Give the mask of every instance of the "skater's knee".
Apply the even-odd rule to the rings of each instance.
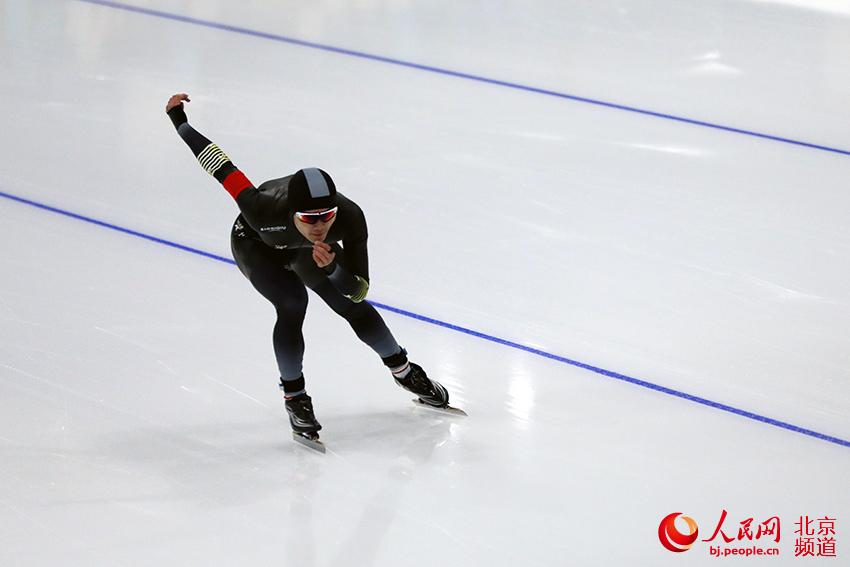
[[[341,315],[347,319],[351,326],[357,328],[370,327],[380,323],[381,319],[380,316],[371,305],[367,304],[350,302],[350,304]]]
[[[279,318],[287,319],[296,318],[303,318],[307,305],[307,299],[306,294],[304,296],[296,295],[286,295],[275,298],[274,305]]]

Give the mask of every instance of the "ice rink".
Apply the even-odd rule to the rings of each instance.
[[[121,4],[77,0],[0,0],[0,220],[0,566],[513,566],[711,565],[711,536],[724,509],[732,547],[772,546],[773,538],[737,539],[742,520],[782,519],[779,557],[725,557],[724,561],[777,565],[850,565],[850,1],[743,0],[474,2],[382,0],[318,1],[129,0]],[[369,224],[371,299],[412,358],[443,383],[469,418],[449,417],[414,407],[371,350],[312,293],[305,326],[305,375],[329,451],[322,456],[291,441],[270,340],[275,312],[232,264],[228,233],[238,210],[230,196],[200,168],[163,111],[174,92],[189,92],[189,123],[219,145],[255,184],[313,165],[331,172],[340,191],[363,207]],[[836,518],[836,557],[795,557],[799,517]],[[659,522],[680,511],[699,524],[699,541],[684,553],[669,552],[658,539]]]

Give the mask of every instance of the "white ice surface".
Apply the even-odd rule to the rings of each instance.
[[[368,215],[373,300],[834,436],[850,440],[850,229],[850,157],[410,69],[71,0],[0,1],[0,190],[224,256],[236,205],[198,166],[162,112],[170,93],[188,91],[190,122],[223,148],[256,184],[310,164],[324,167]],[[780,515],[785,522],[778,566],[819,562],[793,558],[793,520],[801,514],[838,516],[839,560],[850,552],[850,448],[761,423],[405,317],[382,311],[395,335],[471,416],[451,419],[413,408],[371,351],[313,295],[307,317],[305,373],[330,452],[322,457],[290,442],[269,342],[274,313],[234,267],[5,199],[0,199],[0,565],[508,565],[634,565],[711,564],[705,542],[681,556],[663,550],[655,533],[662,516],[680,510],[697,519],[706,538],[724,507],[736,521]],[[488,2],[236,2],[160,0],[135,5],[850,150],[848,127],[850,17],[820,1],[810,10],[785,2]]]

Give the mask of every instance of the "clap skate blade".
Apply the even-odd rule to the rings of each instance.
[[[326,451],[325,445],[319,439],[318,433],[314,432],[308,432],[302,433],[296,432],[292,432],[293,439],[297,442],[311,449],[324,454]]]
[[[428,404],[424,402],[418,398],[414,398],[412,401],[419,407],[420,407],[436,411],[444,414],[468,417],[468,414],[463,410],[449,405],[442,407],[435,406]]]

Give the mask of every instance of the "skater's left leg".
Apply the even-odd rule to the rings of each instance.
[[[346,320],[360,340],[366,344],[382,358],[401,352],[401,348],[380,315],[371,304],[365,301],[355,302],[344,295],[332,284],[325,271],[316,265],[310,249],[301,249],[292,262],[291,267],[305,285],[313,291],[335,312]],[[344,262],[344,251],[337,243],[332,246],[338,262]]]
[[[355,302],[341,294],[327,277],[322,270],[318,269],[310,256],[303,254],[293,263],[293,268],[305,284],[313,290],[335,312],[346,319],[358,337],[378,354],[389,369],[398,385],[415,394],[425,403],[439,407],[447,407],[449,395],[446,389],[436,381],[430,379],[419,365],[409,362],[406,351],[400,346],[375,308],[367,301]],[[341,256],[343,252],[339,248],[336,253]]]
[[[422,367],[408,360],[406,351],[399,346],[380,315],[372,305],[366,302],[355,303],[340,294],[329,281],[317,285],[314,290],[332,309],[347,320],[359,338],[376,352],[391,372],[397,384],[403,388],[415,394],[426,404],[439,407],[447,407],[449,396],[447,390],[439,383],[429,378]]]
[[[341,294],[326,277],[324,280],[316,284],[312,289],[330,308],[347,321],[360,340],[366,344],[382,358],[397,354],[402,350],[381,316],[373,306],[365,301],[356,303]]]

